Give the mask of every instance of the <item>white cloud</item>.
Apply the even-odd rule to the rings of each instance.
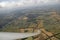
[[[4,1],[0,2],[0,7],[4,7],[2,8],[7,7],[16,7],[20,6],[18,7],[27,6],[40,4],[51,3],[58,3],[60,1],[58,0],[14,0],[16,1],[12,0],[14,1],[10,0],[12,1]]]
[[[20,2],[21,3],[17,2],[13,2],[15,1],[10,2],[6,1],[7,2],[1,2],[0,5],[2,7],[13,7],[21,5],[20,6],[23,4]]]

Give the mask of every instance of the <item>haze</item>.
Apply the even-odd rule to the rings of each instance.
[[[28,6],[37,5],[50,4],[54,4],[59,3],[59,0],[0,0],[0,8],[9,8],[20,7],[24,7]]]

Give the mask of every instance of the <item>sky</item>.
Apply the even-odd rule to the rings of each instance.
[[[59,3],[60,1],[58,0],[0,0],[0,8],[8,8],[19,7],[23,7],[27,6],[38,5],[51,3],[53,4],[54,3]]]

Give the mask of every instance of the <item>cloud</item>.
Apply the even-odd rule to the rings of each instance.
[[[3,1],[5,2],[0,2],[0,6],[3,7],[11,7],[20,6],[24,4],[20,2],[21,3],[17,2],[13,2],[15,1],[10,2],[8,1]]]
[[[39,3],[39,5],[43,4],[52,3],[58,3],[60,1],[58,0],[0,0],[0,7],[4,8],[13,7],[20,7],[25,6],[38,5]]]

